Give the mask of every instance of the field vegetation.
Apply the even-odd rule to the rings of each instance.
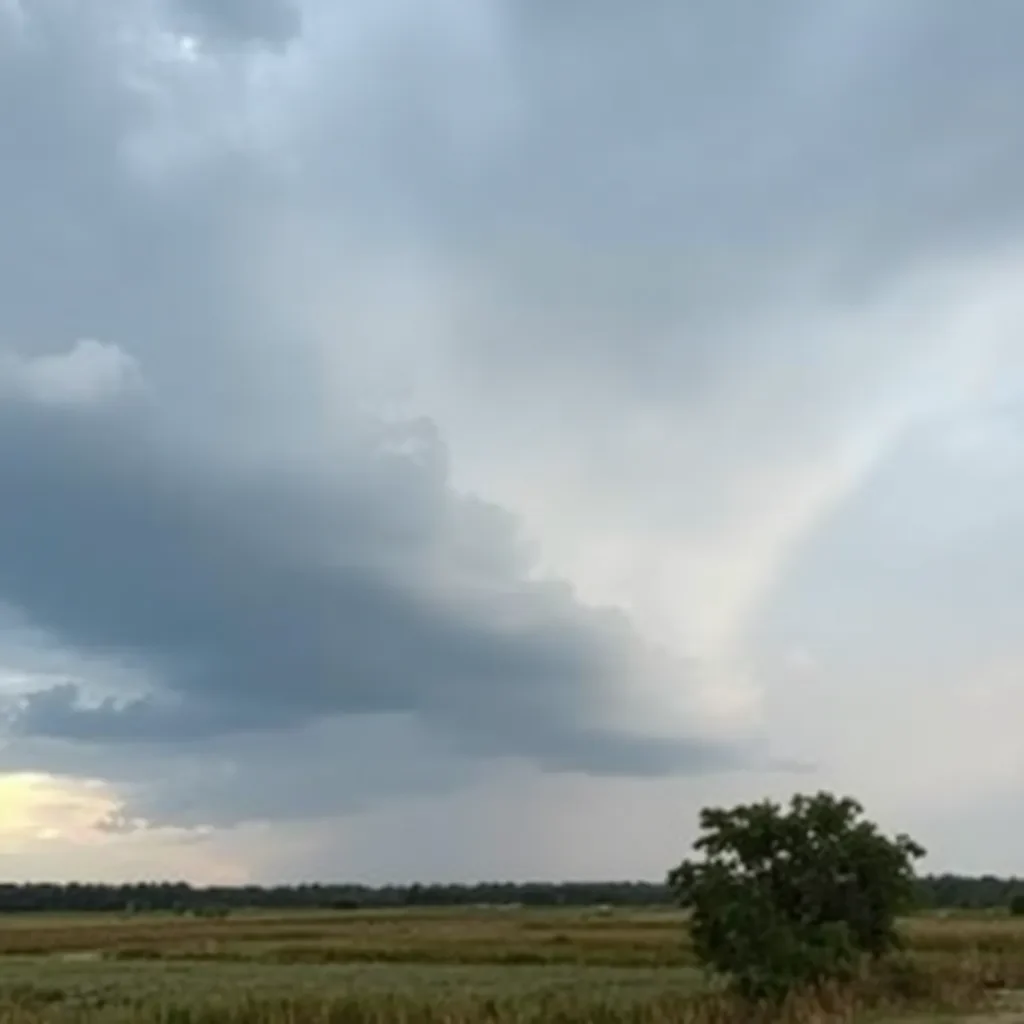
[[[0,919],[0,1023],[5,1024],[136,1021],[197,1022],[422,1022],[515,1024],[589,1022],[653,1024],[751,1020],[748,1012],[706,979],[697,962],[682,912],[668,910],[434,909],[365,912],[239,913],[223,918],[189,918],[170,914],[106,915],[13,915]],[[882,978],[791,1002],[781,1013],[793,1020],[850,1020],[856,1010],[864,1019],[915,1014],[920,1022],[967,1010],[978,1012],[1024,984],[1024,920],[1007,915],[927,914],[900,921],[908,952]]]
[[[386,1024],[728,1024],[923,1023],[955,1019],[1007,1023],[1024,1020],[1024,915],[1004,884],[1005,905],[985,910],[926,910],[916,898],[912,863],[923,852],[910,838],[883,836],[854,801],[819,795],[795,798],[788,809],[768,803],[705,811],[694,856],[669,873],[667,887],[679,904],[640,905],[628,886],[623,905],[581,906],[571,899],[443,907],[424,888],[391,889],[384,900],[339,900],[336,889],[253,890],[264,902],[285,899],[286,907],[248,909],[237,891],[220,903],[202,902],[188,886],[136,887],[132,898],[114,887],[6,887],[0,894],[0,1024],[219,1024]]]

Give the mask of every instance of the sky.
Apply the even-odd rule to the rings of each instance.
[[[643,0],[104,0],[0,0],[0,877],[23,879],[186,878],[195,882],[659,878],[687,852],[701,807],[827,788],[857,797],[880,824],[923,842],[931,870],[1019,873],[1024,863],[1024,745],[1024,189],[1023,8],[1017,0]]]

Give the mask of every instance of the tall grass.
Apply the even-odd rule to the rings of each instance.
[[[743,1005],[723,993],[662,992],[641,1003],[588,997],[584,991],[536,997],[483,998],[468,996],[437,999],[405,993],[385,994],[251,996],[243,992],[208,997],[203,1002],[115,999],[98,995],[91,1000],[68,1000],[57,990],[40,989],[10,994],[0,1009],[0,1022],[7,1024],[114,1024],[131,1021],[141,1024],[289,1024],[308,1021],[323,1024],[543,1024],[805,1024],[847,1024],[865,1013],[895,1013],[909,1011],[952,1011],[983,1006],[981,990],[969,979],[921,975],[915,968],[894,988],[892,979],[864,980],[862,984],[793,996],[781,1009]]]
[[[576,911],[417,913],[262,916],[241,915],[223,921],[149,917],[0,919],[0,1009],[0,1024],[230,1024],[296,1024],[303,1021],[346,1024],[747,1024],[772,1019],[791,1024],[847,1024],[866,1015],[893,1017],[909,1012],[953,1012],[985,1006],[999,988],[1024,987],[1024,922],[993,918],[906,921],[909,953],[881,969],[866,971],[854,985],[795,995],[778,1012],[742,1006],[706,983],[693,964],[682,919],[670,913],[590,915]]]

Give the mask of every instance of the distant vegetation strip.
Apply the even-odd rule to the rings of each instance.
[[[673,901],[666,885],[650,882],[612,882],[429,884],[370,886],[350,884],[308,884],[269,886],[200,887],[181,882],[117,884],[55,883],[0,884],[0,913],[55,912],[199,912],[215,910],[345,910],[417,907],[465,907],[474,905],[544,907],[589,907],[605,905],[615,907],[642,907],[669,906]],[[1024,902],[1024,879],[940,875],[921,877],[917,882],[917,901],[921,909],[980,910],[1008,907],[1015,900]]]

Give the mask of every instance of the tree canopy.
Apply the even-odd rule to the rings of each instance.
[[[813,796],[795,795],[787,809],[771,801],[704,810],[700,817],[701,834],[693,846],[699,857],[685,861],[669,874],[669,883],[680,902],[692,912],[690,925],[695,952],[704,965],[724,975],[743,995],[756,998],[781,996],[794,987],[850,976],[863,957],[879,958],[897,947],[896,915],[912,907],[914,896],[914,861],[926,852],[905,834],[889,838],[863,816],[863,808],[854,800],[821,792]]]

